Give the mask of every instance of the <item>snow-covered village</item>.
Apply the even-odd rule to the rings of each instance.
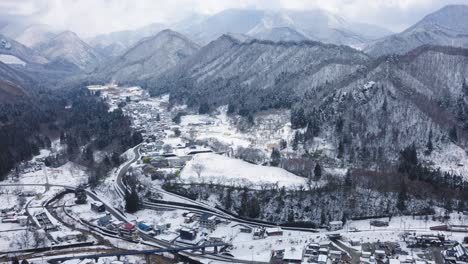
[[[468,264],[468,6],[466,0],[144,0],[0,0],[0,264],[221,264],[226,263],[277,264]]]
[[[57,168],[46,167],[47,157],[60,155],[64,148],[59,139],[52,142],[50,149],[41,150],[39,155],[17,167],[0,186],[1,204],[0,244],[3,262],[14,256],[26,256],[30,263],[139,263],[175,263],[181,261],[194,260],[203,263],[392,263],[462,263],[468,260],[468,250],[464,247],[468,240],[468,212],[439,208],[425,215],[326,218],[316,222],[270,221],[258,218],[255,214],[263,204],[245,201],[241,190],[262,190],[274,188],[284,191],[322,188],[333,177],[346,178],[346,169],[323,167],[323,177],[313,179],[297,176],[283,168],[253,163],[267,156],[285,139],[290,141],[294,134],[288,119],[274,112],[261,116],[261,128],[274,129],[275,133],[243,130],[237,126],[235,117],[228,116],[226,107],[221,107],[213,114],[198,114],[178,105],[168,110],[170,96],[151,97],[140,87],[88,86],[91,92],[105,99],[111,112],[120,107],[126,116],[131,117],[133,128],[142,132],[143,142],[120,155],[121,165],[109,173],[100,184],[91,187],[86,169],[70,161]],[[195,188],[200,185],[231,187],[229,198],[207,193],[180,192],[186,188]],[[253,161],[247,162],[238,156],[254,150],[261,150],[249,156]],[[134,191],[138,192],[135,205],[130,200]],[[319,141],[320,150],[327,151],[327,145]],[[283,147],[283,155],[288,155],[289,147]],[[155,248],[169,249],[158,253]],[[102,159],[97,152],[94,159]],[[226,207],[226,199],[233,205]]]

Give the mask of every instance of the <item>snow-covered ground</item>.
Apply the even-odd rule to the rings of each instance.
[[[437,148],[433,151],[429,157],[427,157],[420,155],[423,160],[426,159],[430,160],[436,164],[432,166],[435,168],[440,168],[440,170],[444,172],[448,172],[453,174],[463,176],[464,180],[468,180],[468,156],[467,151],[458,146],[451,143],[446,145],[441,149]]]
[[[87,183],[88,177],[84,167],[81,166],[72,162],[67,162],[67,163],[57,168],[50,168],[43,166],[42,170],[37,171],[23,174],[19,179],[19,183],[26,184],[44,184],[48,182],[50,184],[56,185],[77,186],[84,183]]]
[[[271,146],[277,145],[281,139],[290,139],[293,133],[289,121],[289,111],[275,111],[267,113],[261,113],[256,116],[254,130],[250,129],[242,132],[236,127],[236,117],[231,117],[227,115],[227,106],[218,108],[217,114],[209,115],[199,115],[195,114],[182,116],[181,121],[181,131],[185,132],[186,136],[201,140],[215,139],[222,143],[234,148],[241,147],[253,147],[258,148],[267,152],[271,151]]]
[[[11,55],[4,54],[0,54],[0,62],[7,64],[13,64],[25,66],[26,64],[26,62],[25,62],[19,58],[15,56]]]
[[[306,185],[306,179],[295,175],[285,170],[280,168],[257,165],[253,164],[237,159],[230,158],[225,156],[212,153],[196,154],[192,160],[188,162],[180,174],[180,178],[184,181],[191,182],[212,182],[227,185],[245,185],[254,187],[264,184],[277,184],[281,187],[285,186],[290,188],[302,185]]]

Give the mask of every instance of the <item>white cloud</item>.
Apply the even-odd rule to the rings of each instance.
[[[468,3],[468,0],[0,0],[0,17],[18,16],[23,17],[33,17],[38,22],[72,30],[84,37],[88,37],[98,33],[137,28],[155,22],[175,22],[192,13],[212,14],[230,8],[243,8],[274,9],[283,8],[300,10],[317,8],[321,8],[356,21],[371,23],[387,27],[396,31],[401,30],[414,23],[425,15],[447,4]]]

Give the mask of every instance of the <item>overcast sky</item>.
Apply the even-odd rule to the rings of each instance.
[[[104,33],[127,29],[132,29],[156,22],[170,23],[175,22],[193,13],[212,14],[226,9],[233,8],[278,9],[283,8],[301,10],[319,8],[330,11],[353,21],[380,25],[397,32],[402,30],[421,19],[425,15],[438,9],[447,4],[468,4],[468,0],[0,0],[0,22],[13,21],[18,21],[49,24],[61,29],[68,29],[76,32],[83,37],[89,37],[99,33]]]

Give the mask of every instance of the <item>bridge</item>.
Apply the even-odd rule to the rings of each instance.
[[[149,258],[151,255],[163,253],[177,253],[181,251],[194,250],[201,250],[201,255],[205,254],[206,248],[214,248],[215,255],[218,251],[218,248],[228,246],[230,245],[223,243],[214,243],[212,244],[208,244],[193,246],[173,247],[157,249],[148,250],[128,251],[117,253],[113,253],[91,254],[85,255],[71,256],[49,259],[48,262],[54,264],[62,263],[62,262],[75,259],[83,260],[86,259],[93,259],[97,262],[99,258],[108,257],[116,257],[118,261],[123,256],[127,256],[142,255],[146,257],[146,262],[149,263]]]

